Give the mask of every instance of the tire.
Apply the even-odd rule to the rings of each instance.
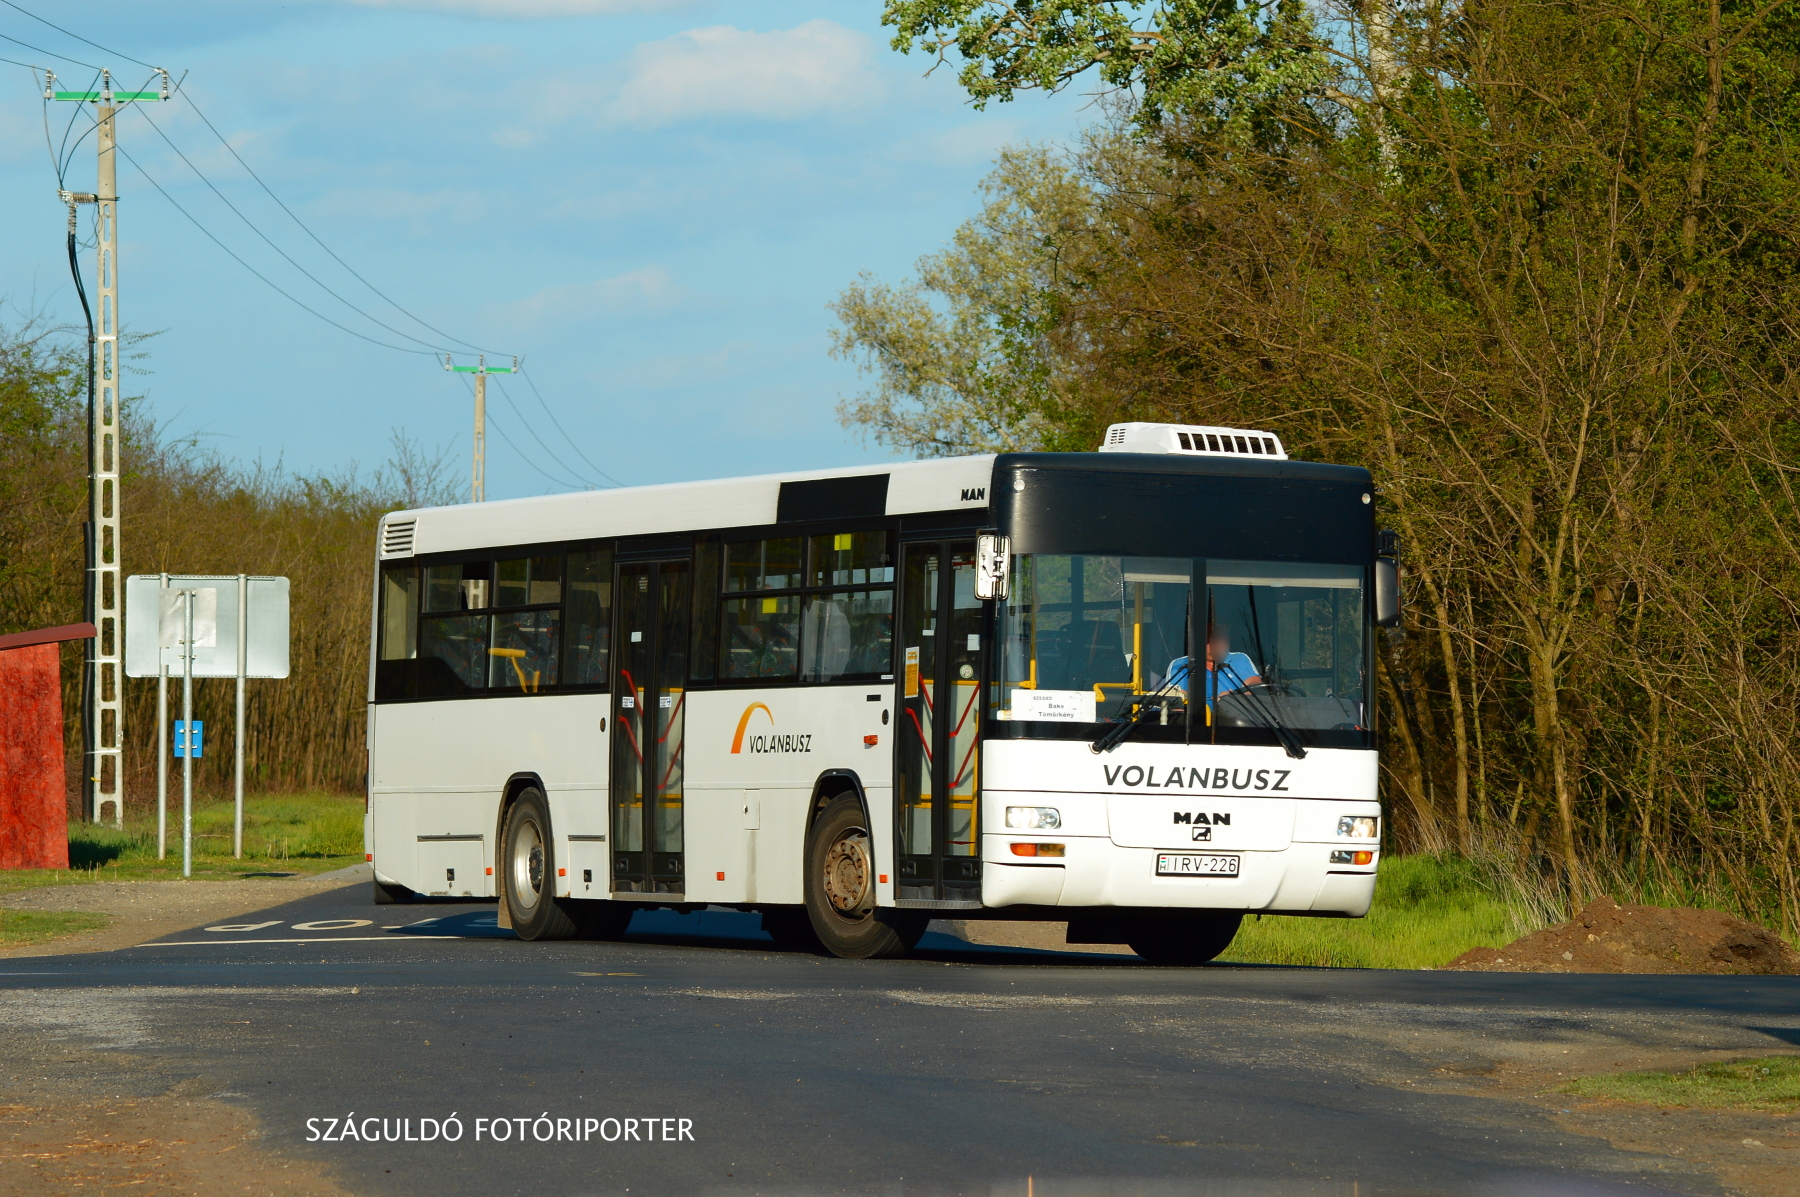
[[[761,909],[762,929],[770,935],[778,950],[819,955],[827,951],[813,928],[806,906],[782,906]]]
[[[540,790],[531,787],[521,792],[508,812],[502,858],[505,892],[514,931],[522,939],[529,941],[573,938],[578,932],[577,923],[554,896],[555,860],[547,800]]]
[[[806,845],[805,908],[814,933],[827,953],[849,959],[887,958],[904,954],[920,940],[928,921],[922,912],[882,910],[875,907],[875,881],[872,847],[860,801],[850,793],[834,799],[815,820]]]
[[[636,908],[632,904],[609,900],[590,900],[579,899],[559,902],[576,924],[578,937],[583,939],[609,941],[621,939],[627,931]]]
[[[416,899],[415,892],[404,886],[388,885],[372,878],[373,904],[379,906],[399,904],[412,904]]]
[[[1190,913],[1174,913],[1146,918],[1130,929],[1126,943],[1133,951],[1153,965],[1176,966],[1195,966],[1207,963],[1225,951],[1237,933],[1243,917],[1241,912],[1206,911]]]

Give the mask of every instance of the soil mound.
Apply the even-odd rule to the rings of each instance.
[[[1766,929],[1720,911],[1619,904],[1601,896],[1571,920],[1525,936],[1500,949],[1475,948],[1442,967],[1454,970],[1589,973],[1631,973],[1800,974],[1800,952]]]

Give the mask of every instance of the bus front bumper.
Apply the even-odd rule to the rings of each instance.
[[[1158,875],[1158,857],[1191,853],[1151,848],[1123,847],[1104,837],[983,834],[983,904],[988,907],[1027,905],[1070,907],[1160,907],[1355,917],[1365,915],[1373,897],[1377,857],[1362,865],[1332,862],[1331,855],[1343,845],[1295,843],[1277,851],[1207,850],[1204,855],[1237,857],[1237,876]],[[1063,857],[1021,857],[1012,850],[1016,842],[1053,842],[1062,845]]]

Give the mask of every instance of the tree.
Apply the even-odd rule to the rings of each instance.
[[[959,78],[976,106],[1009,101],[1020,90],[1058,91],[1091,69],[1109,87],[1136,95],[1138,121],[1152,127],[1171,114],[1209,114],[1234,139],[1270,132],[1296,98],[1317,94],[1334,73],[1329,50],[1302,0],[1171,0],[1147,5],[1137,0],[888,0],[882,22],[896,28],[893,47],[908,54],[916,45],[948,63],[952,49],[962,63]]]
[[[1078,403],[1071,392],[1077,384],[1055,342],[1068,298],[1079,284],[1082,258],[1093,241],[1093,197],[1063,157],[1045,148],[1025,147],[1006,151],[982,188],[988,200],[980,214],[957,230],[948,249],[919,261],[917,281],[893,288],[863,276],[832,305],[841,326],[833,332],[834,355],[852,359],[877,380],[873,390],[840,406],[842,421],[895,448],[925,456],[1061,445],[1059,414]]]

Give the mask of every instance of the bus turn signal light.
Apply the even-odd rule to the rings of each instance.
[[[870,734],[863,737],[864,746],[873,747],[879,743],[879,736],[875,734]]]
[[[1058,843],[1037,843],[1011,843],[1011,850],[1014,855],[1029,857],[1055,857],[1060,858],[1065,855],[1065,845]]]
[[[1372,863],[1374,858],[1374,852],[1366,850],[1357,851],[1337,850],[1330,853],[1330,864],[1341,864],[1367,865]]]

